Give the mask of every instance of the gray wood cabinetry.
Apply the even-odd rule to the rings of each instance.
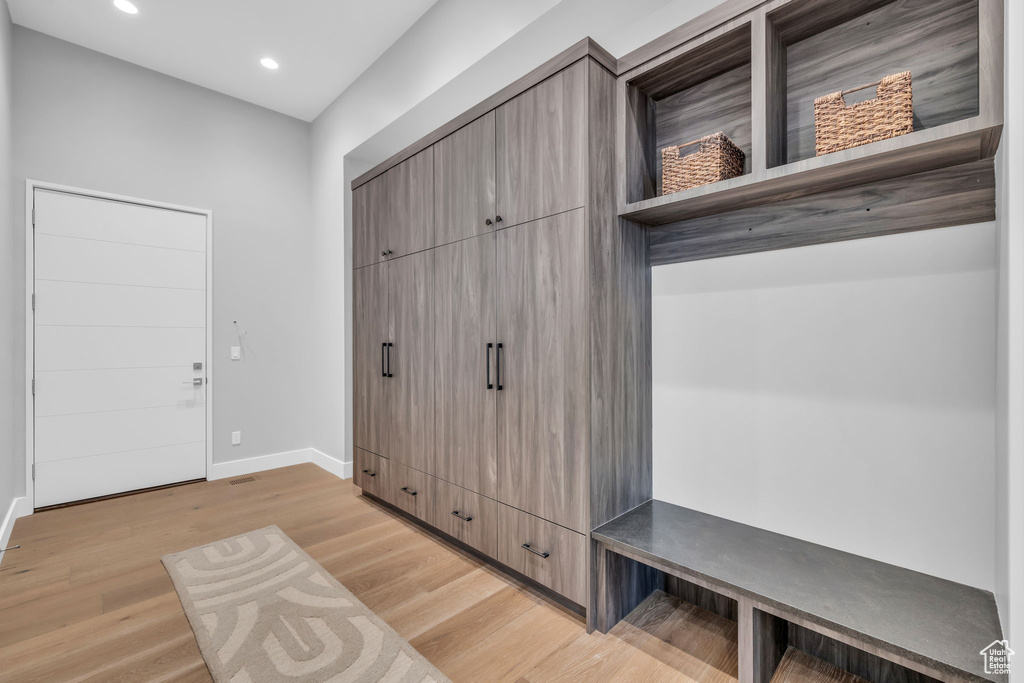
[[[583,206],[586,202],[587,116],[587,85],[589,60],[583,60],[561,71],[498,108],[496,115],[498,212],[503,225],[515,225]]]
[[[586,224],[584,210],[575,210],[498,232],[499,323],[500,359],[498,411],[498,500],[580,532],[587,531],[589,392]]]
[[[428,251],[394,259],[388,263],[388,324],[389,340],[392,344],[388,361],[388,400],[384,412],[387,416],[385,455],[395,461],[423,471],[433,471],[433,379],[434,375],[433,306],[433,254]]]
[[[376,201],[376,190],[363,189],[383,175],[387,207],[386,262],[363,269],[384,274],[386,293],[374,299],[365,294],[381,277],[357,274],[355,326],[357,342],[354,396],[357,446],[371,423],[366,411],[384,416],[381,454],[388,470],[386,488],[359,472],[365,490],[582,607],[588,596],[588,535],[592,524],[618,515],[650,498],[649,453],[649,273],[643,228],[617,219],[612,189],[614,172],[614,78],[606,55],[587,40],[585,56],[560,56],[542,68],[543,76],[440,135],[432,134],[427,144],[364,177],[356,190],[355,216],[381,212],[360,202]],[[380,342],[385,341],[385,405],[371,408],[374,397],[364,392],[379,365]],[[426,203],[422,178],[432,178],[430,229],[408,208]],[[385,340],[378,340],[380,323],[370,312],[386,310]],[[409,233],[401,239],[393,237],[397,226]]]
[[[434,479],[434,523],[440,530],[491,557],[497,557],[497,528],[499,503],[492,499],[439,479]]]
[[[502,563],[576,602],[582,602],[587,597],[586,566],[587,537],[506,505],[499,505],[498,536],[498,560]]]
[[[352,218],[353,232],[353,267],[357,268],[380,262],[385,258],[390,206],[387,184],[387,174],[383,174],[353,190],[353,214]]]
[[[495,113],[491,111],[436,143],[434,147],[434,199],[436,243],[440,245],[491,232],[496,228],[495,183]]]
[[[385,452],[385,439],[387,423],[389,380],[387,376],[387,344],[389,340],[388,321],[388,264],[377,264],[354,270],[353,279],[354,324],[353,337],[353,393],[360,398],[353,404],[353,439],[354,446],[379,455]]]
[[[388,497],[390,483],[389,476],[389,463],[387,459],[356,447],[354,451],[353,475],[354,483],[368,493],[383,498]]]
[[[428,148],[387,172],[388,207],[388,234],[385,250],[389,258],[395,258],[434,247],[434,215],[433,148]]]
[[[432,524],[434,507],[433,498],[433,486],[430,476],[418,470],[391,461],[388,476],[389,495],[385,496],[388,501],[415,517]]]
[[[497,277],[496,270],[495,237],[491,234],[457,242],[434,250],[435,450],[437,467],[433,473],[445,480],[492,498],[496,497],[496,396],[495,357],[497,340],[495,314]]]
[[[429,148],[353,190],[353,267],[357,268],[434,247],[434,171],[433,148]]]

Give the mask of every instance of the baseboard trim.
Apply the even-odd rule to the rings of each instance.
[[[342,479],[351,479],[352,463],[346,463],[329,456],[314,448],[306,448],[297,450],[219,463],[214,463],[210,465],[207,477],[210,481],[231,477],[241,476],[298,464],[312,463]]]
[[[12,500],[0,527],[0,548],[6,548],[13,531],[15,521],[21,517],[31,514],[31,508],[26,511],[27,501],[27,497],[19,497]],[[2,563],[7,552],[0,551],[0,563]]]

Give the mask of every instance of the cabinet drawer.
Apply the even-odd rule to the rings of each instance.
[[[444,481],[435,478],[434,524],[437,528],[490,557],[497,557],[497,540],[498,502]]]
[[[498,540],[498,560],[504,564],[579,604],[586,604],[586,555],[587,545],[586,536],[499,503]]]
[[[422,472],[400,464],[392,462],[389,473],[390,487],[390,494],[387,498],[388,501],[412,515],[433,525],[433,478]]]
[[[355,485],[359,487],[365,492],[381,498],[386,498],[388,493],[389,463],[387,459],[356,447],[354,454],[354,467],[353,475]]]

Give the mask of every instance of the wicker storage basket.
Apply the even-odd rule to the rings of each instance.
[[[736,177],[743,174],[745,155],[722,131],[687,143],[662,149],[662,194],[667,195],[693,187]],[[697,152],[681,157],[679,151],[684,148],[699,143],[699,147]]]
[[[913,131],[913,113],[911,72],[905,71],[884,78],[877,82],[838,92],[816,99],[814,105],[816,152],[818,156],[902,135]],[[845,104],[844,95],[878,85],[876,98],[849,105]]]

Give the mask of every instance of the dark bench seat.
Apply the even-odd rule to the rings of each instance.
[[[772,673],[764,670],[765,643],[747,642],[759,637],[759,614],[787,620],[940,680],[1006,680],[985,674],[980,650],[1002,637],[994,596],[986,591],[663,502],[650,501],[593,531],[597,576],[591,602],[591,627],[605,632],[652,589],[642,565],[694,583],[737,600],[741,683],[769,681]]]

